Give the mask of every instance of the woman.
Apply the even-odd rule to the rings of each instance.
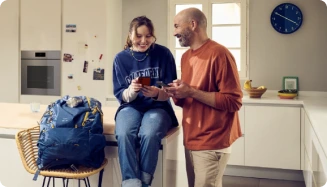
[[[168,84],[177,78],[175,62],[172,54],[166,47],[155,44],[156,38],[154,34],[154,28],[151,20],[144,16],[140,16],[133,19],[130,25],[129,32],[124,50],[117,54],[114,60],[113,71],[113,76],[114,94],[120,104],[115,117],[116,123],[115,133],[118,144],[119,159],[122,176],[122,187],[147,187],[151,184],[156,167],[161,140],[166,134],[169,129],[177,125],[177,120],[169,100],[167,93],[162,89],[155,86],[157,81],[161,81]],[[150,81],[150,85],[144,84],[139,77],[149,77]]]

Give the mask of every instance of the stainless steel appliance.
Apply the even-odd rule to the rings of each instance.
[[[21,51],[21,95],[44,95],[61,96],[61,74],[60,72],[61,68],[60,51]]]

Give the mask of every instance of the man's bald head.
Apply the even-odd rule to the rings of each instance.
[[[188,22],[192,20],[196,21],[199,27],[203,29],[206,29],[207,27],[207,21],[206,17],[202,11],[196,8],[187,8],[189,9],[185,9],[178,13],[177,16],[181,18],[184,22]]]

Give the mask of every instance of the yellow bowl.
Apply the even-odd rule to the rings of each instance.
[[[244,90],[248,93],[250,98],[261,98],[262,95],[266,92],[267,88],[263,89],[257,89],[257,87],[253,87],[250,89],[245,89],[244,87]]]
[[[281,99],[292,99],[296,97],[297,97],[297,93],[278,93],[278,95],[280,98]]]

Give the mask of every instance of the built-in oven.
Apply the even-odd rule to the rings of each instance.
[[[60,74],[61,66],[61,59],[60,61],[61,51],[21,51],[21,95],[44,95],[61,96],[61,72]]]

